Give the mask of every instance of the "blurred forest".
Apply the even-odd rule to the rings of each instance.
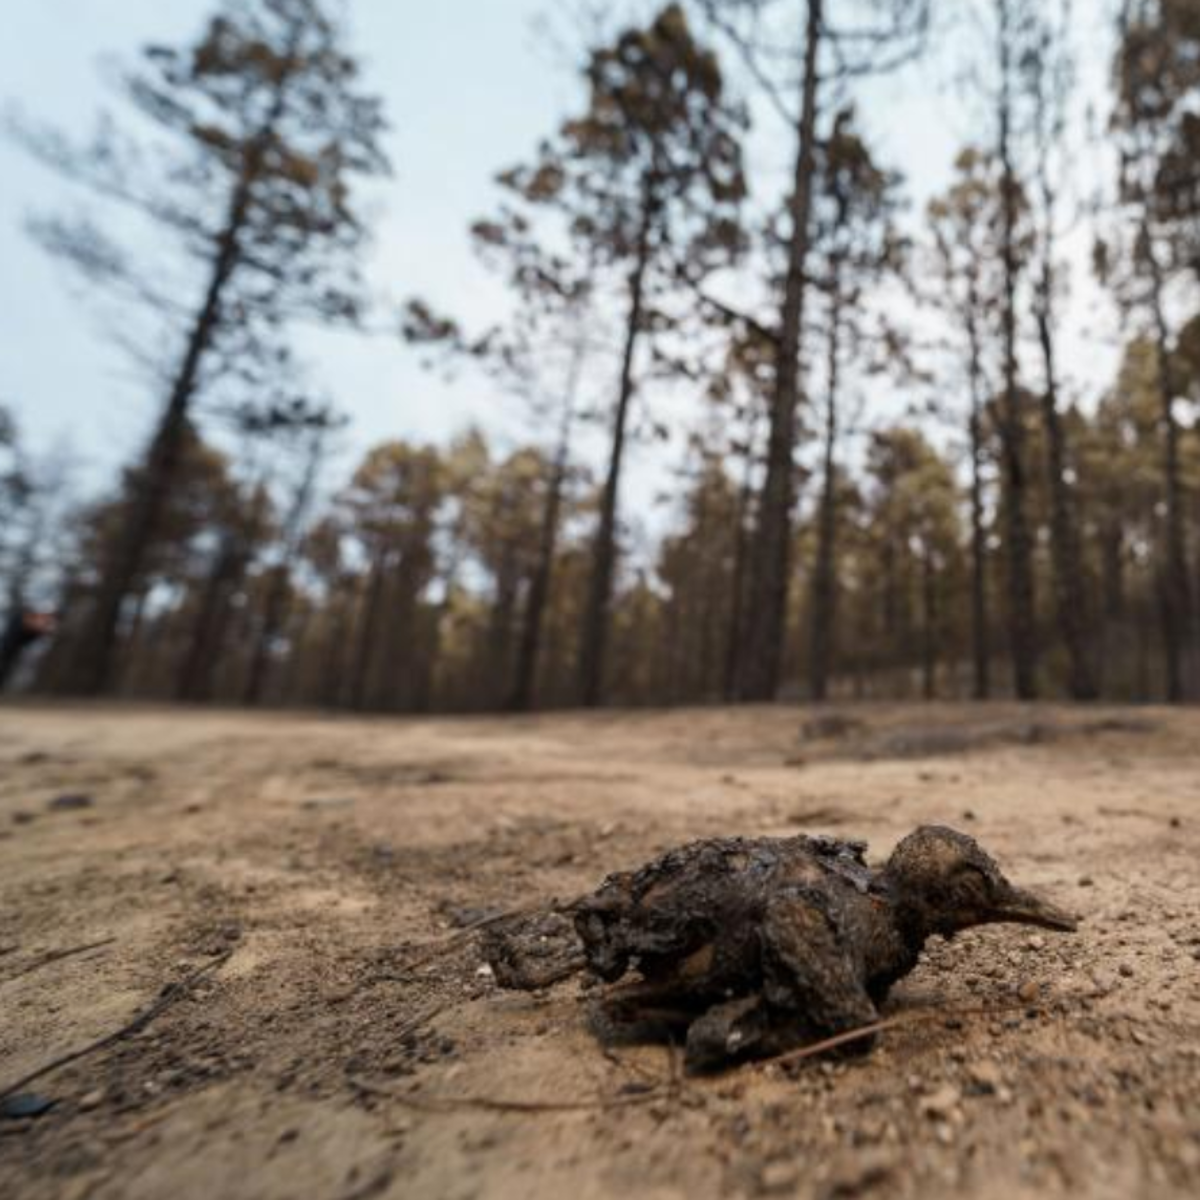
[[[33,156],[95,197],[85,218],[43,212],[30,232],[93,290],[162,318],[163,338],[127,347],[156,382],[157,425],[107,494],[83,499],[23,445],[18,396],[0,408],[0,685],[25,693],[416,713],[813,698],[997,697],[1188,701],[1200,698],[1200,10],[1196,0],[971,0],[952,28],[922,0],[688,0],[629,24],[579,34],[580,105],[546,115],[545,139],[481,190],[479,222],[463,233],[513,296],[505,321],[480,330],[423,296],[381,303],[360,280],[371,233],[360,185],[387,177],[384,113],[350,50],[339,6],[329,0],[224,0],[192,45],[144,47],[119,83],[125,113],[84,142],[26,118],[7,130]],[[389,440],[334,472],[352,399],[324,396],[295,352],[312,322],[393,337],[434,369],[477,377],[529,409],[529,443],[500,446],[475,428],[442,445]],[[883,161],[863,133],[855,96],[864,82],[887,74],[906,87],[940,38],[968,64],[974,103],[987,118],[957,156],[952,186],[926,206],[907,205],[903,164]],[[1083,226],[1095,248],[1091,267],[1126,331],[1119,372],[1098,395],[1065,386],[1060,329],[1080,273],[1063,244]],[[1113,168],[1099,195],[1079,196],[1079,45],[1102,17],[1110,62],[1096,130]],[[670,515],[653,546],[631,544],[629,454],[665,438],[685,451],[657,483]],[[129,252],[105,213],[128,208],[169,235],[195,286],[173,287],[161,265]],[[746,145],[763,120],[793,166],[786,194],[767,204]],[[643,400],[661,386],[684,399],[668,420]],[[598,470],[579,447],[600,430],[608,447]]]

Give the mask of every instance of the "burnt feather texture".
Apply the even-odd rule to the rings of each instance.
[[[872,869],[865,860],[866,842],[817,837],[711,839],[677,848],[636,870],[610,875],[596,892],[573,905],[574,929],[588,970],[611,984],[635,969],[640,978],[607,991],[604,1002],[609,1017],[632,1021],[647,1015],[686,1027],[686,1061],[691,1070],[715,1069],[743,1058],[776,1055],[812,1040],[872,1023],[891,985],[914,968],[926,939],[993,922],[1017,922],[1062,931],[1074,931],[1075,919],[1052,904],[1010,884],[991,857],[970,837],[947,827],[922,826],[901,841],[882,869]],[[569,972],[513,970],[521,958],[510,935],[499,933],[491,941],[488,958],[504,967],[497,977],[506,986],[540,986]],[[572,964],[572,950],[560,950],[558,962]],[[545,928],[538,939],[545,960]]]

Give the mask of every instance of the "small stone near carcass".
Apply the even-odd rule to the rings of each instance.
[[[923,1115],[940,1120],[951,1120],[958,1111],[961,1098],[960,1090],[952,1084],[946,1083],[930,1094],[921,1099],[919,1107]]]
[[[775,1161],[765,1165],[760,1174],[760,1182],[762,1190],[768,1194],[784,1192],[790,1192],[795,1186],[799,1179],[799,1168],[794,1164],[787,1161]]]
[[[328,796],[326,797],[310,797],[303,800],[301,805],[304,809],[313,810],[335,809],[352,806],[354,801],[351,797],[343,796]]]
[[[46,806],[50,809],[56,811],[70,811],[90,808],[94,806],[94,799],[89,795],[78,793],[65,793],[52,798]]]
[[[986,1094],[993,1094],[998,1092],[1004,1084],[1001,1070],[998,1064],[992,1060],[984,1060],[973,1064],[968,1068],[967,1075],[972,1088],[979,1093]]]
[[[48,1112],[58,1101],[35,1092],[20,1092],[5,1097],[0,1103],[0,1118],[11,1119],[36,1118]]]
[[[832,1200],[846,1200],[871,1193],[888,1179],[895,1170],[897,1165],[893,1156],[883,1149],[860,1149],[836,1162],[831,1172],[827,1187],[822,1194]]]

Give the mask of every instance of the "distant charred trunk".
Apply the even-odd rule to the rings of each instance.
[[[797,128],[798,149],[794,170],[790,207],[791,226],[779,330],[774,387],[770,411],[765,478],[758,506],[757,526],[751,552],[750,589],[751,619],[746,622],[744,656],[739,675],[739,697],[744,700],[773,700],[778,688],[785,638],[794,482],[794,455],[797,436],[797,412],[801,391],[801,344],[805,311],[813,187],[816,163],[815,145],[818,112],[819,52],[823,27],[823,0],[808,0],[803,84]]]
[[[54,625],[53,619],[46,614],[37,614],[26,611],[22,606],[9,610],[0,629],[0,692],[4,689],[27,650],[40,640],[52,632]]]
[[[160,528],[163,511],[181,462],[187,437],[190,407],[198,385],[200,370],[219,326],[223,296],[242,259],[241,239],[250,209],[253,173],[247,169],[236,185],[212,263],[202,303],[193,322],[166,406],[148,451],[141,477],[93,600],[89,621],[81,637],[77,663],[70,687],[84,694],[98,694],[111,685],[121,612],[142,570],[146,555]]]
[[[580,697],[584,706],[593,707],[602,702],[612,594],[617,553],[616,540],[618,493],[627,432],[628,411],[635,387],[634,374],[635,353],[644,322],[645,285],[651,254],[651,239],[658,203],[655,181],[647,179],[643,201],[636,256],[629,283],[629,303],[617,403],[614,414],[609,464],[602,495],[598,529],[594,543],[592,568],[581,640],[580,669]]]
[[[1147,230],[1142,228],[1143,252],[1150,272],[1152,309],[1163,442],[1164,505],[1163,532],[1165,560],[1162,584],[1162,627],[1167,701],[1177,704],[1185,698],[1185,658],[1190,620],[1190,599],[1184,521],[1184,492],[1181,474],[1179,425],[1174,410],[1174,382],[1170,356],[1169,337],[1163,301],[1163,283],[1161,269]]]
[[[201,702],[211,698],[213,671],[219,659],[228,624],[230,595],[244,576],[248,554],[243,536],[237,532],[230,532],[224,538],[205,582],[184,659],[176,680],[176,698],[182,701]]]
[[[313,435],[303,473],[289,509],[282,533],[283,557],[270,573],[261,619],[255,637],[251,661],[243,693],[243,703],[253,706],[260,702],[267,679],[272,649],[287,621],[291,603],[293,567],[298,552],[305,521],[312,501],[324,448],[324,431],[318,430]]]
[[[984,522],[982,401],[983,385],[978,329],[975,315],[978,302],[972,286],[972,294],[968,304],[969,372],[971,403],[968,430],[971,465],[970,497],[971,527],[971,586],[973,695],[976,700],[988,699],[990,692],[990,654],[988,624],[987,548]]]
[[[287,620],[291,597],[291,578],[290,563],[286,560],[272,566],[265,574],[266,594],[261,617],[251,634],[252,642],[251,659],[242,693],[242,703],[248,706],[256,706],[261,702],[269,672],[272,650]]]
[[[925,546],[921,561],[922,579],[922,695],[927,702],[936,699],[936,689],[938,629],[937,589],[936,566],[932,548]]]
[[[1005,538],[1008,573],[1009,638],[1015,691],[1019,700],[1037,698],[1037,658],[1032,543],[1028,524],[1024,418],[1018,386],[1017,339],[1017,286],[1020,269],[1017,244],[1018,185],[1013,164],[1011,140],[1012,99],[1011,24],[1010,0],[997,0],[999,19],[999,42],[1001,89],[999,104],[999,156],[1002,172],[1003,356],[1004,384],[999,428],[1005,489],[1004,502]]]
[[[743,475],[737,502],[733,561],[730,584],[730,599],[723,678],[722,695],[726,702],[733,702],[739,694],[738,677],[743,640],[744,610],[746,594],[746,572],[750,533],[749,522],[753,496],[752,479],[754,460],[752,436],[747,449]]]
[[[555,455],[547,483],[535,562],[529,583],[522,621],[513,686],[507,705],[511,711],[527,711],[534,707],[546,609],[550,594],[562,504],[567,481],[577,393],[584,360],[584,342],[582,336],[573,353]]]
[[[353,604],[349,580],[342,580],[347,595],[340,597],[332,593],[329,599],[330,619],[326,645],[321,664],[319,686],[319,702],[326,707],[338,707],[346,698],[345,678],[346,648],[352,625]]]
[[[499,708],[503,705],[505,681],[511,677],[513,639],[520,579],[518,547],[510,540],[503,550],[496,570],[496,588],[488,624],[486,663],[487,694],[491,697],[488,707]]]
[[[1037,326],[1045,373],[1045,384],[1042,396],[1043,423],[1046,437],[1047,469],[1051,508],[1051,539],[1058,625],[1068,655],[1070,696],[1074,699],[1084,701],[1096,699],[1098,691],[1089,655],[1086,589],[1084,585],[1082,558],[1066,475],[1067,467],[1066,435],[1058,408],[1054,353],[1049,311],[1053,280],[1047,264],[1040,287],[1044,293],[1037,307]]]
[[[380,550],[372,563],[366,583],[365,593],[362,600],[355,658],[351,673],[349,700],[351,708],[361,711],[368,707],[372,699],[370,688],[374,673],[372,669],[380,619],[383,595],[387,578],[387,553]]]
[[[838,414],[839,350],[841,314],[836,273],[832,282],[833,294],[828,353],[828,389],[825,424],[822,485],[817,524],[817,544],[813,575],[810,639],[810,694],[813,701],[820,702],[826,700],[833,652],[835,608],[837,507],[836,490],[836,445],[838,434]]]
[[[545,614],[552,579],[560,512],[567,470],[566,441],[560,444],[549,482],[543,514],[535,565],[529,584],[518,649],[515,680],[507,707],[513,711],[527,711],[534,707]]]
[[[1044,378],[1041,402],[1046,448],[1046,466],[1049,497],[1052,562],[1058,628],[1067,652],[1069,670],[1068,689],[1073,700],[1095,700],[1099,691],[1090,658],[1087,595],[1084,580],[1084,567],[1073,504],[1073,490],[1067,480],[1069,454],[1066,433],[1059,410],[1057,369],[1054,337],[1056,285],[1055,261],[1057,195],[1044,142],[1039,159],[1038,176],[1043,226],[1040,239],[1040,267],[1034,286],[1034,310]],[[1044,103],[1039,92],[1039,115]]]

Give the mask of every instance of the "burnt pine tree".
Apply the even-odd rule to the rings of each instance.
[[[1119,149],[1118,196],[1121,202],[1123,255],[1098,255],[1102,277],[1119,287],[1123,305],[1146,318],[1155,352],[1162,454],[1163,514],[1159,536],[1162,547],[1161,623],[1168,701],[1177,702],[1185,697],[1191,607],[1186,528],[1187,499],[1181,457],[1181,426],[1175,403],[1179,398],[1166,296],[1177,264],[1171,251],[1178,246],[1178,181],[1188,176],[1171,165],[1179,160],[1177,146],[1187,127],[1177,113],[1186,110],[1200,78],[1193,49],[1200,43],[1200,27],[1192,6],[1181,0],[1124,0],[1120,12],[1118,45],[1114,65],[1116,96],[1112,122]]]
[[[768,700],[776,694],[783,657],[789,585],[796,467],[795,456],[800,433],[798,411],[804,396],[803,336],[809,302],[814,186],[823,107],[840,80],[883,72],[910,60],[923,46],[929,15],[928,0],[863,0],[834,6],[829,0],[802,0],[802,37],[796,61],[787,62],[784,73],[777,70],[796,22],[796,5],[789,0],[701,0],[704,14],[733,46],[767,101],[786,120],[795,150],[786,206],[789,226],[785,247],[785,268],[771,330],[775,346],[775,370],[769,405],[764,479],[759,492],[755,526],[748,557],[748,604],[756,616],[746,624],[737,683],[742,700]],[[782,11],[786,34],[764,28],[764,18],[772,8]],[[798,66],[798,105],[785,95]],[[831,9],[848,24],[836,25]]]
[[[1028,513],[1029,478],[1019,379],[1018,336],[1020,282],[1025,266],[1021,250],[1021,222],[1024,205],[1023,191],[1017,169],[1015,118],[1018,75],[1029,19],[1026,0],[995,0],[997,69],[996,118],[996,154],[999,166],[1001,199],[1000,254],[1002,273],[1002,383],[999,423],[1003,481],[1003,510],[1007,573],[1009,645],[1016,697],[1029,700],[1037,697],[1037,655],[1032,537]]]
[[[739,673],[740,697],[749,700],[772,700],[777,689],[785,635],[795,479],[794,455],[798,436],[797,412],[802,388],[801,346],[807,295],[813,189],[816,161],[822,40],[826,33],[824,0],[807,0],[800,104],[795,130],[797,148],[789,201],[790,228],[776,342],[776,363],[768,420],[765,475],[759,498],[749,561],[749,604],[757,616],[745,626],[744,660]]]
[[[583,236],[598,271],[623,275],[624,328],[608,458],[601,494],[580,643],[579,696],[586,705],[601,701],[616,564],[619,490],[643,343],[674,323],[666,312],[670,293],[683,274],[694,281],[731,258],[740,240],[737,211],[744,194],[739,137],[745,119],[727,100],[717,57],[696,42],[681,7],[671,4],[647,28],[626,29],[612,44],[592,51],[588,64],[589,104],[581,116],[567,121],[533,166],[509,172],[505,179],[529,198],[559,211],[577,235]]]
[[[1053,580],[1057,621],[1068,662],[1068,690],[1074,700],[1094,700],[1099,693],[1091,657],[1086,581],[1072,486],[1069,479],[1071,449],[1059,402],[1059,370],[1056,350],[1057,304],[1061,287],[1058,258],[1059,180],[1066,178],[1066,161],[1063,154],[1067,103],[1072,85],[1073,66],[1067,46],[1068,33],[1061,13],[1058,23],[1044,17],[1034,26],[1034,47],[1022,60],[1032,111],[1034,162],[1031,205],[1036,231],[1033,289],[1033,310],[1043,370],[1041,401],[1049,498]]]
[[[532,566],[521,614],[512,679],[504,707],[514,711],[528,711],[535,706],[538,675],[563,511],[572,470],[572,446],[580,414],[585,365],[600,350],[593,332],[595,324],[596,249],[580,231],[573,231],[573,253],[564,255],[539,244],[533,231],[536,223],[507,206],[498,221],[477,222],[472,231],[477,245],[492,263],[501,267],[520,300],[520,313],[504,337],[486,340],[480,349],[500,366],[509,386],[525,397],[536,420],[554,430],[541,491],[541,511]]]
[[[843,357],[848,343],[856,360],[865,359],[863,319],[866,289],[899,263],[899,245],[891,219],[896,206],[897,177],[879,168],[855,127],[852,110],[844,110],[836,116],[830,136],[821,144],[813,232],[819,286],[824,295],[826,314],[826,387],[820,494],[818,498],[809,631],[809,680],[811,700],[825,701],[834,664],[837,600],[838,467],[837,450],[841,432]]]
[[[166,394],[122,531],[95,589],[71,684],[80,692],[100,692],[110,680],[124,606],[159,528],[197,401],[223,387],[270,384],[281,350],[281,331],[290,320],[355,321],[362,307],[354,260],[365,231],[352,206],[351,186],[356,177],[385,172],[387,164],[378,144],[384,126],[378,102],[360,91],[357,64],[345,49],[342,29],[325,0],[225,0],[194,46],[146,48],[140,65],[121,82],[124,97],[162,136],[141,145],[105,125],[93,145],[78,148],[54,131],[23,125],[15,133],[36,157],[97,194],[133,209],[171,236],[190,264],[197,291],[191,302],[158,293],[161,262],[135,263],[98,229],[56,218],[40,220],[33,229],[45,245],[95,281],[114,285],[122,296],[148,300],[157,312],[176,315],[168,363],[157,364]]]
[[[581,413],[585,364],[602,350],[597,334],[595,250],[582,230],[568,230],[567,252],[557,245],[542,244],[535,206],[543,200],[535,187],[533,199],[526,192],[529,182],[520,171],[504,173],[498,180],[506,196],[496,216],[472,224],[473,246],[486,266],[499,273],[518,302],[510,318],[477,337],[466,337],[456,320],[434,312],[426,302],[412,299],[407,306],[402,332],[408,342],[441,351],[453,360],[473,360],[508,392],[525,402],[538,429],[550,431],[551,443],[540,459],[546,468],[540,491],[541,516],[532,551],[532,565],[522,604],[512,678],[506,691],[505,708],[525,712],[534,706],[562,514],[572,470],[572,448]]]
[[[292,598],[293,573],[302,548],[322,466],[327,455],[332,436],[346,424],[346,419],[329,404],[314,404],[299,397],[289,405],[271,408],[261,416],[264,435],[280,440],[298,454],[300,463],[279,533],[276,559],[268,568],[262,608],[254,625],[250,660],[242,694],[242,703],[252,706],[260,703],[269,677],[275,645],[286,625]]]
[[[985,348],[994,342],[994,323],[1000,308],[996,250],[1000,210],[995,158],[969,147],[958,155],[955,180],[944,194],[930,201],[927,211],[934,249],[937,289],[931,297],[958,327],[967,386],[966,424],[970,475],[971,633],[974,699],[987,699],[990,693],[990,660],[988,560],[984,486],[985,449],[984,408],[986,397],[992,394]]]
[[[203,702],[211,699],[214,676],[228,637],[233,615],[235,598],[244,584],[247,571],[268,526],[270,505],[262,478],[252,478],[244,489],[230,488],[226,502],[219,506],[215,523],[216,545],[203,580],[199,587],[195,615],[187,645],[177,673],[175,695],[181,701]]]

